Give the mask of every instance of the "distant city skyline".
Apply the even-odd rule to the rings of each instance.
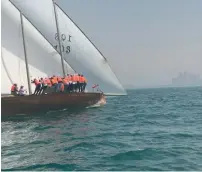
[[[200,76],[201,75],[196,75],[191,73],[185,72],[183,73],[178,73],[180,74],[176,77],[172,79],[172,85],[177,86],[202,86],[202,80]]]
[[[202,10],[202,0],[163,0],[126,0],[111,0],[93,1],[87,0],[83,1],[79,0],[57,0],[57,2],[85,33],[100,50],[104,54],[123,85],[133,85],[137,87],[145,87],[163,85],[167,85],[172,83],[172,78],[177,76],[178,73],[186,71],[192,73],[202,75]]]

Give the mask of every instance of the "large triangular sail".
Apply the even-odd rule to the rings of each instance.
[[[11,3],[9,1],[3,0],[1,3],[1,35],[1,88],[1,93],[9,94],[10,90],[11,84],[16,83],[17,83],[18,80],[18,84],[23,85],[27,88],[28,88],[27,83],[25,62],[23,47],[22,33],[21,26],[20,14],[18,10],[13,7]]]
[[[1,62],[2,60],[1,67],[1,77],[2,81],[1,88],[1,93],[7,94],[10,93],[10,88],[12,83],[17,83],[20,85],[24,85],[28,90],[27,78],[26,73],[25,58],[23,49],[22,30],[19,10],[10,2],[7,0],[2,0],[2,41]],[[35,28],[23,15],[24,32],[28,62],[29,63],[30,79],[35,78],[49,76],[54,75],[52,74],[62,75],[62,72],[60,56],[58,53],[50,44]],[[66,71],[70,71],[73,72],[73,69],[65,62],[65,67]],[[32,93],[34,89],[34,85],[32,85]]]
[[[88,81],[88,85],[98,84],[104,93],[119,94],[125,95],[126,93],[124,89],[120,83],[111,69],[106,59],[91,42],[85,35],[69,17],[61,9],[57,4],[56,6],[56,11],[58,19],[58,26],[61,34],[63,54],[64,59],[79,73],[83,73],[87,77]],[[16,5],[17,8],[23,12],[23,13],[35,26],[45,36],[48,41],[58,49],[58,37],[55,24],[54,18],[54,11],[53,4],[52,0],[36,0],[32,1],[28,0],[11,0],[12,3]]]

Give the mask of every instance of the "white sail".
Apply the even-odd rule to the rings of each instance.
[[[1,17],[2,21],[1,26],[1,47],[2,45],[1,54],[1,59],[2,63],[1,66],[1,93],[5,93],[6,94],[10,93],[10,89],[12,85],[12,83],[17,83],[26,87],[27,87],[27,83],[26,70],[24,59],[23,43],[22,36],[21,23],[19,11],[14,8],[9,1],[7,1],[3,0],[1,4],[1,11],[2,9]]]
[[[57,5],[56,7],[56,11],[58,18],[59,29],[61,34],[62,40],[63,58],[79,73],[83,73],[87,77],[88,81],[88,88],[90,91],[93,84],[99,84],[100,88],[104,93],[117,94],[126,94],[125,90],[119,82],[115,75],[112,71],[107,61],[75,24],[73,22]],[[24,14],[43,34],[51,43],[53,45],[58,45],[58,41],[59,40],[55,39],[56,29],[55,22],[52,20],[55,18],[52,0],[35,0],[30,2],[29,0],[11,0]],[[44,7],[46,8],[45,15],[43,15]]]
[[[20,16],[20,12],[7,0],[2,0],[2,43],[1,62],[2,60],[1,69],[1,93],[6,93],[4,94],[10,93],[11,84],[16,83],[19,85],[24,85],[27,90],[28,88],[27,75],[26,70],[24,53],[22,36],[22,32]],[[34,27],[25,17],[23,17],[24,29],[25,42],[26,46],[27,57],[29,65],[30,79],[36,77],[36,78],[41,77],[49,76],[55,74],[63,75],[62,74],[60,55],[58,53],[48,42]],[[65,69],[69,71],[73,71],[69,65],[65,62]],[[34,90],[34,86],[32,83],[32,93]]]
[[[52,76],[53,74],[62,76],[63,75],[62,71],[61,58],[59,54],[43,36],[39,33],[27,19],[23,17],[24,23],[24,31],[26,46],[28,60],[29,64],[33,66],[42,72],[44,75],[48,76]],[[73,69],[65,62],[65,70],[72,73]],[[30,76],[37,76],[30,72]],[[39,78],[42,75],[38,75]]]

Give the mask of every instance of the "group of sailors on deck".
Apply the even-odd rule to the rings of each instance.
[[[35,84],[35,90],[33,94],[36,95],[38,95],[51,92],[84,92],[87,84],[87,80],[83,75],[79,74],[75,74],[71,75],[72,74],[68,74],[64,77],[62,77],[53,75],[52,77],[48,77],[37,79],[36,78],[32,80],[31,79],[31,83]],[[23,89],[23,87],[22,85],[18,91],[17,83],[16,85],[15,83],[11,88],[11,94],[14,95],[24,95],[26,90]]]
[[[52,91],[50,92],[84,92],[87,84],[87,80],[86,79],[83,75],[79,74],[74,74],[72,75],[68,74],[64,77],[62,77],[53,75],[52,77],[48,78],[40,78],[39,80],[37,79],[32,80],[32,83],[34,83],[36,87],[35,88],[34,94],[37,95],[43,94],[47,89],[51,89]]]

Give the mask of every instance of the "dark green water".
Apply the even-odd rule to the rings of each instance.
[[[2,152],[1,156],[2,160],[2,170],[103,170],[202,170],[202,88],[171,88],[167,89],[148,89],[128,91],[128,96],[108,98],[108,103],[104,108],[87,109],[83,111],[73,112],[69,113],[64,111],[51,113],[41,116],[34,116],[30,117],[26,116],[17,117],[10,119],[3,119],[2,124]]]

